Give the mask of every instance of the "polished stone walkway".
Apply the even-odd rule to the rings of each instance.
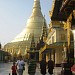
[[[0,75],[9,75],[10,72],[11,74],[11,69],[12,63],[10,62],[8,63],[0,63]],[[54,72],[54,74],[52,75],[59,75],[61,71],[61,67],[55,67]],[[28,66],[29,65],[25,64],[25,70],[23,75],[28,75]],[[34,75],[41,75],[40,72],[40,70],[38,66],[37,65],[36,74]],[[50,75],[48,73],[48,71],[46,75]]]

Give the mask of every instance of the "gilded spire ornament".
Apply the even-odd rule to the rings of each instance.
[[[18,54],[17,52],[18,56],[19,56],[23,55],[22,54],[20,47],[19,46]]]
[[[27,46],[26,47],[24,54],[24,56],[27,60],[29,58],[29,54],[27,53],[29,50]]]

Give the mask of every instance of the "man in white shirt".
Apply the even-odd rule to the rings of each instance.
[[[24,69],[25,63],[22,58],[22,55],[21,57],[20,55],[19,60],[17,60],[16,65],[17,63],[17,67],[18,73],[19,75],[23,75],[23,71]]]

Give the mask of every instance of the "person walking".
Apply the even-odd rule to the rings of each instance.
[[[22,58],[22,56],[19,56],[19,61],[18,59],[16,63],[17,65],[17,70],[19,75],[23,75],[23,71],[25,70],[25,63]]]
[[[12,75],[17,75],[17,65],[16,67],[15,62],[13,62],[13,64],[11,68],[12,72]],[[8,74],[10,75],[10,73]]]
[[[46,62],[43,58],[40,62],[40,70],[42,75],[45,75],[46,73]]]
[[[31,75],[35,75],[36,69],[36,62],[34,58],[34,55],[31,55],[30,58],[28,66],[28,74]]]
[[[48,73],[51,75],[53,74],[54,64],[54,62],[50,59],[48,62]]]

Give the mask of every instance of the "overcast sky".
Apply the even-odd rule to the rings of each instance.
[[[34,0],[0,0],[0,41],[2,45],[4,45],[9,42],[13,40],[25,27],[26,23],[30,16],[32,12],[33,4]],[[47,22],[48,25],[50,21],[49,12],[51,10],[52,6],[52,0],[40,0],[42,14],[46,16],[45,17]]]

